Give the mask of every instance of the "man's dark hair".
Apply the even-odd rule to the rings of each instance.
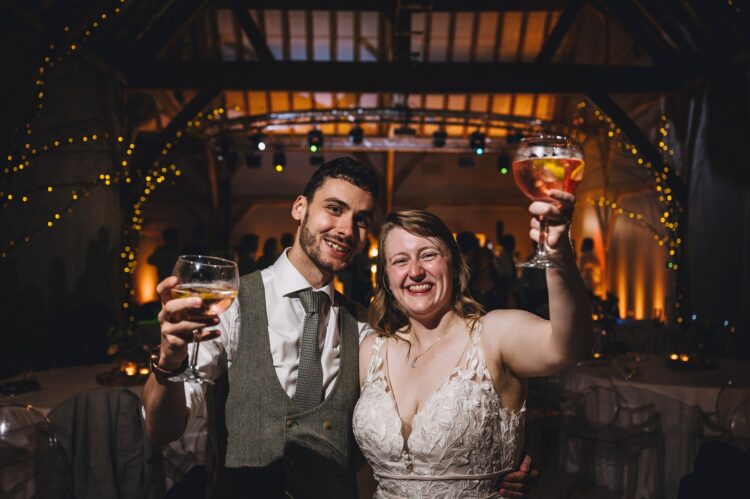
[[[310,201],[314,196],[315,192],[319,189],[326,179],[331,178],[344,180],[370,193],[377,199],[379,194],[379,182],[376,173],[372,167],[348,157],[339,157],[325,163],[320,166],[313,175],[303,191],[303,195]]]

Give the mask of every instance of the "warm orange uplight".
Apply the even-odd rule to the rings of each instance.
[[[637,320],[641,320],[645,318],[646,303],[646,279],[645,275],[646,270],[643,265],[631,271],[634,273],[632,285],[634,287],[633,292],[633,298],[634,302],[632,305],[634,309],[634,318]]]
[[[689,360],[689,356],[686,354],[681,354],[679,357],[682,362],[688,362]]]
[[[344,289],[344,283],[337,277],[339,276],[334,275],[333,286],[336,291],[342,294],[344,294],[345,290]]]
[[[138,247],[138,251],[136,257],[137,265],[133,279],[136,301],[141,304],[157,300],[156,287],[158,283],[158,277],[156,267],[148,263],[147,259],[156,249],[161,243],[159,237],[160,229],[156,227],[149,227],[141,237]]]
[[[599,353],[593,353],[593,358],[597,359],[601,357],[601,354]]]
[[[673,353],[668,357],[672,360],[677,360],[679,359],[679,355],[675,353]]]
[[[134,376],[137,374],[138,370],[136,363],[132,362],[124,362],[121,367],[121,371],[128,376]]]
[[[146,376],[150,374],[150,372],[149,368],[145,367],[141,367],[138,371],[139,374],[143,376]]]

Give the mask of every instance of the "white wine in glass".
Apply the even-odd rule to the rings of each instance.
[[[218,316],[230,307],[237,295],[239,284],[239,274],[235,262],[221,258],[197,255],[182,255],[178,259],[172,274],[178,278],[178,283],[171,291],[172,298],[179,298],[198,297],[202,299],[202,304],[198,313],[207,316]],[[192,330],[195,345],[186,370],[179,374],[169,378],[170,381],[194,383],[212,383],[197,367],[197,357],[200,344],[200,338],[203,327]]]

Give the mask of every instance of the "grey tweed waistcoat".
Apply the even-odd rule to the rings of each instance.
[[[317,496],[309,492],[313,485],[323,490],[342,490],[336,485],[327,486],[325,481],[354,483],[352,461],[353,453],[357,452],[351,426],[353,410],[359,395],[358,336],[357,322],[346,300],[337,293],[336,302],[339,307],[340,361],[338,376],[331,392],[315,409],[297,413],[293,401],[287,394],[278,380],[271,355],[264,287],[260,271],[241,277],[238,297],[241,319],[241,326],[236,357],[227,371],[225,390],[217,389],[217,423],[223,420],[226,433],[219,431],[219,451],[225,457],[223,465],[226,469],[276,467],[282,469],[281,476],[285,482],[304,482],[284,485],[285,490],[298,490],[294,497]]]

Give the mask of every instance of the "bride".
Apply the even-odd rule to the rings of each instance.
[[[527,377],[555,374],[589,353],[592,327],[588,298],[575,264],[567,230],[575,198],[566,192],[552,191],[557,204],[535,201],[530,208],[531,214],[544,216],[549,223],[548,251],[559,268],[546,271],[550,310],[550,321],[520,310],[496,310],[485,315],[468,293],[469,270],[448,227],[436,216],[420,210],[389,213],[380,233],[377,290],[370,308],[370,321],[377,333],[367,337],[360,347],[360,380],[362,392],[353,414],[353,432],[378,481],[375,498],[432,498],[499,497],[512,492],[497,488],[503,475],[518,465],[523,436]],[[539,240],[539,222],[532,220],[531,238]]]

